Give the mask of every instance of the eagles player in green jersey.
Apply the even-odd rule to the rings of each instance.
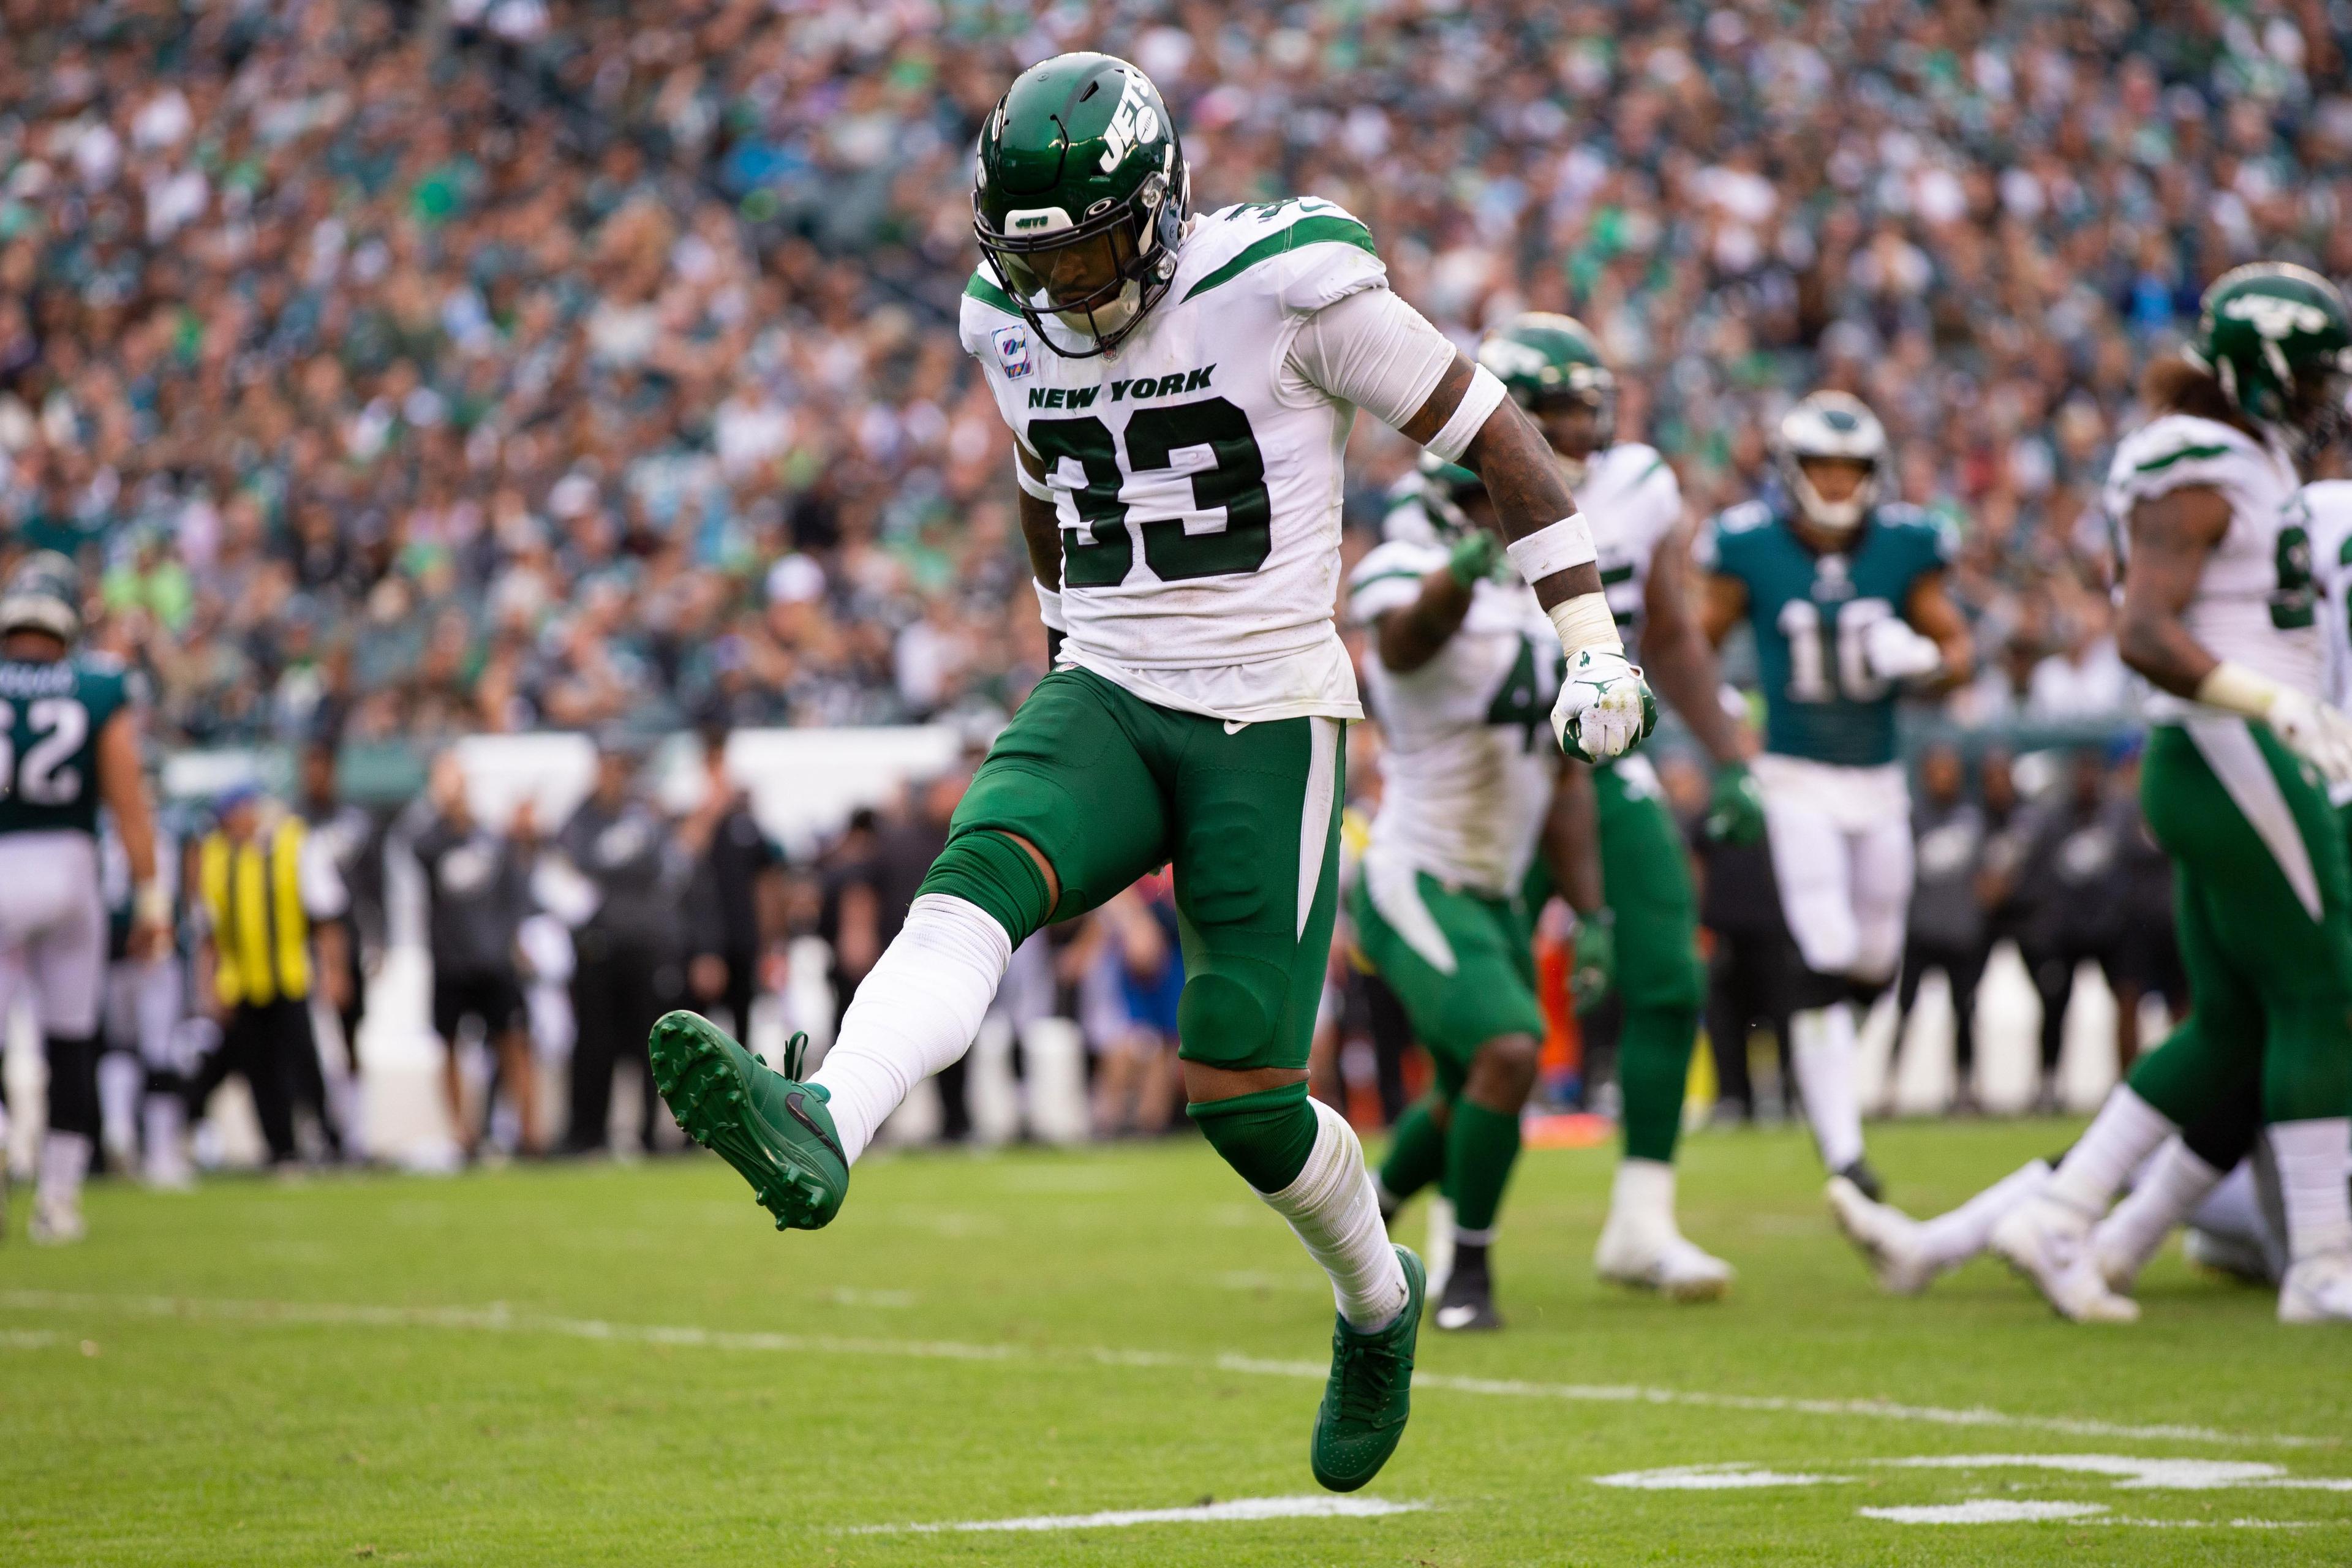
[[[1618,1055],[1624,1149],[1594,1264],[1603,1279],[1684,1300],[1713,1300],[1729,1289],[1731,1268],[1682,1237],[1675,1219],[1674,1156],[1705,990],[1697,942],[1697,907],[1684,843],[1650,762],[1638,755],[1592,768],[1570,762],[1563,786],[1587,802],[1563,814],[1569,823],[1590,823],[1596,831],[1573,838],[1569,853],[1597,855],[1613,946],[1612,980],[1624,1011]],[[1616,381],[1590,330],[1568,316],[1529,311],[1507,322],[1484,341],[1478,354],[1544,431],[1592,529],[1605,592],[1617,625],[1655,689],[1672,703],[1717,767],[1711,827],[1734,841],[1752,843],[1763,831],[1761,803],[1748,768],[1753,735],[1725,710],[1714,647],[1700,633],[1690,557],[1691,539],[1675,472],[1651,446],[1615,439]]]
[[[1704,633],[1717,646],[1742,620],[1752,628],[1768,714],[1763,752],[1754,761],[1782,910],[1801,961],[1789,1043],[1792,1067],[1823,1164],[1874,1198],[1879,1184],[1865,1161],[1853,1066],[1860,1012],[1894,979],[1901,957],[1913,869],[1907,786],[1895,751],[1895,709],[1901,692],[1946,690],[1965,679],[1972,660],[1970,635],[1946,586],[1949,532],[1918,509],[1882,497],[1890,467],[1885,431],[1867,407],[1848,394],[1819,391],[1792,406],[1779,426],[1776,454],[1784,497],[1740,504],[1715,517],[1701,537]]]
[[[170,940],[171,900],[157,874],[155,830],[141,764],[139,730],[119,663],[74,651],[81,632],[80,593],[72,563],[52,552],[37,552],[17,563],[0,590],[0,1018],[27,994],[43,1033],[49,1068],[48,1119],[30,1229],[34,1241],[58,1245],[84,1235],[79,1193],[100,1131],[97,1063],[107,943],[98,845],[99,808],[103,804],[114,818],[133,882],[133,950],[150,953]]]
[[[1402,1436],[1423,1290],[1419,1259],[1388,1242],[1360,1147],[1343,1118],[1308,1100],[1306,1065],[1335,912],[1344,722],[1360,717],[1350,661],[1332,619],[1339,575],[1340,459],[1359,408],[1481,477],[1567,660],[1549,725],[1554,741],[1592,762],[1622,755],[1648,733],[1655,705],[1609,618],[1590,534],[1540,437],[1496,382],[1391,291],[1369,230],[1333,204],[1307,198],[1192,212],[1190,174],[1167,103],[1137,68],[1105,55],[1071,53],[1024,70],[983,123],[971,213],[982,262],[965,287],[959,333],[1014,437],[1021,521],[1056,659],[982,763],[903,926],[845,1013],[835,1043],[813,1078],[773,1072],[691,1013],[666,1016],[650,1043],[656,1082],[688,1132],[733,1163],[782,1226],[818,1228],[841,1209],[854,1161],[913,1084],[966,1051],[1017,944],[1047,921],[1082,914],[1162,863],[1173,863],[1186,978],[1176,1015],[1189,1110],[1218,1153],[1286,1222],[1331,1280],[1339,1312],[1309,1459],[1321,1485],[1352,1490],[1375,1476]]]

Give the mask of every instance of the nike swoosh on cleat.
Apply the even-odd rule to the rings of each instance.
[[[1438,1326],[1444,1329],[1454,1329],[1465,1326],[1475,1318],[1475,1308],[1466,1306],[1449,1307],[1441,1307],[1436,1313]]]
[[[785,1105],[787,1111],[806,1128],[845,1168],[847,1164],[846,1157],[835,1141],[803,1110],[802,1103],[803,1097],[796,1091],[786,1095]]]

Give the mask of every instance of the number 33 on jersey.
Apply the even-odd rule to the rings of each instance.
[[[986,266],[971,277],[961,308],[961,341],[980,363],[1003,416],[1048,486],[1062,530],[1064,607],[1074,648],[1136,669],[1263,666],[1266,681],[1323,684],[1332,665],[1344,447],[1354,410],[1301,379],[1285,357],[1304,318],[1359,289],[1382,285],[1385,273],[1364,226],[1328,202],[1301,200],[1227,208],[1194,220],[1168,293],[1142,330],[1101,357],[1063,358],[1040,342]],[[1327,693],[1352,710],[1353,691]]]

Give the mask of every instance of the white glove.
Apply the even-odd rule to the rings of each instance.
[[[1930,674],[1941,669],[1944,660],[1941,647],[1901,619],[1892,616],[1871,623],[1864,632],[1864,654],[1870,673],[1882,680],[1901,681]]]
[[[1618,650],[1585,648],[1571,657],[1551,716],[1554,732],[1566,754],[1588,763],[1604,763],[1632,751],[1654,727],[1657,716],[1655,700],[1639,670]]]
[[[2279,739],[2295,755],[2313,765],[2333,786],[2352,784],[2352,718],[2303,693],[2281,688],[2263,717]]]

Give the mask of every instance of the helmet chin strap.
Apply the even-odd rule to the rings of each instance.
[[[1859,527],[1874,498],[1876,486],[1875,479],[1865,479],[1848,500],[1838,502],[1826,501],[1803,471],[1801,464],[1793,465],[1792,488],[1801,510],[1810,523],[1826,532],[1842,535],[1851,533]]]

